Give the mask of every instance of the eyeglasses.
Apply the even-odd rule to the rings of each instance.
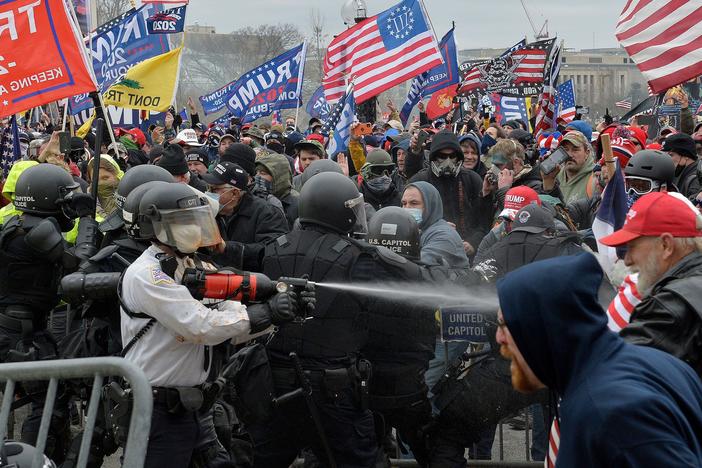
[[[648,178],[641,177],[635,176],[625,176],[625,188],[627,192],[632,191],[638,195],[644,195],[651,192],[655,189],[658,188],[659,184]]]

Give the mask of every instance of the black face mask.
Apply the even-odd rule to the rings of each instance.
[[[371,191],[372,192],[378,194],[384,194],[389,190],[392,183],[390,176],[385,175],[378,177],[374,178],[366,182],[366,184]]]

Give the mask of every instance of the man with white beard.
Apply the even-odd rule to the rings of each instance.
[[[602,243],[613,247],[626,246],[625,264],[634,272],[639,272],[637,287],[643,299],[634,309],[628,326],[620,331],[620,335],[630,343],[658,348],[684,360],[702,377],[702,215],[688,200],[678,193],[655,192],[644,195],[633,204],[621,229],[602,239]]]

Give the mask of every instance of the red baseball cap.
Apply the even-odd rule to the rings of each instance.
[[[143,132],[143,131],[138,128],[133,128],[131,129],[125,131],[125,132],[131,135],[135,138],[136,142],[139,147],[143,146],[146,142],[146,138]]]
[[[666,192],[653,192],[643,196],[636,201],[627,214],[623,227],[610,235],[600,239],[600,243],[613,247],[620,246],[640,237],[649,236],[659,236],[665,233],[669,233],[674,237],[702,237],[702,231],[697,226],[697,219],[700,214],[691,202],[678,193]]]
[[[530,204],[534,203],[541,207],[542,203],[537,192],[531,188],[526,186],[516,186],[505,193],[504,209],[500,212],[499,217],[506,218],[514,220],[517,213],[520,209]]]

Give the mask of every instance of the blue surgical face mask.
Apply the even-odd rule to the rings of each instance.
[[[416,220],[416,221],[419,226],[422,222],[423,218],[423,211],[422,209],[414,208],[403,208],[408,211],[412,217]]]
[[[220,196],[220,194],[218,193],[210,192],[206,192],[205,195],[214,200],[218,202],[219,202]]]

